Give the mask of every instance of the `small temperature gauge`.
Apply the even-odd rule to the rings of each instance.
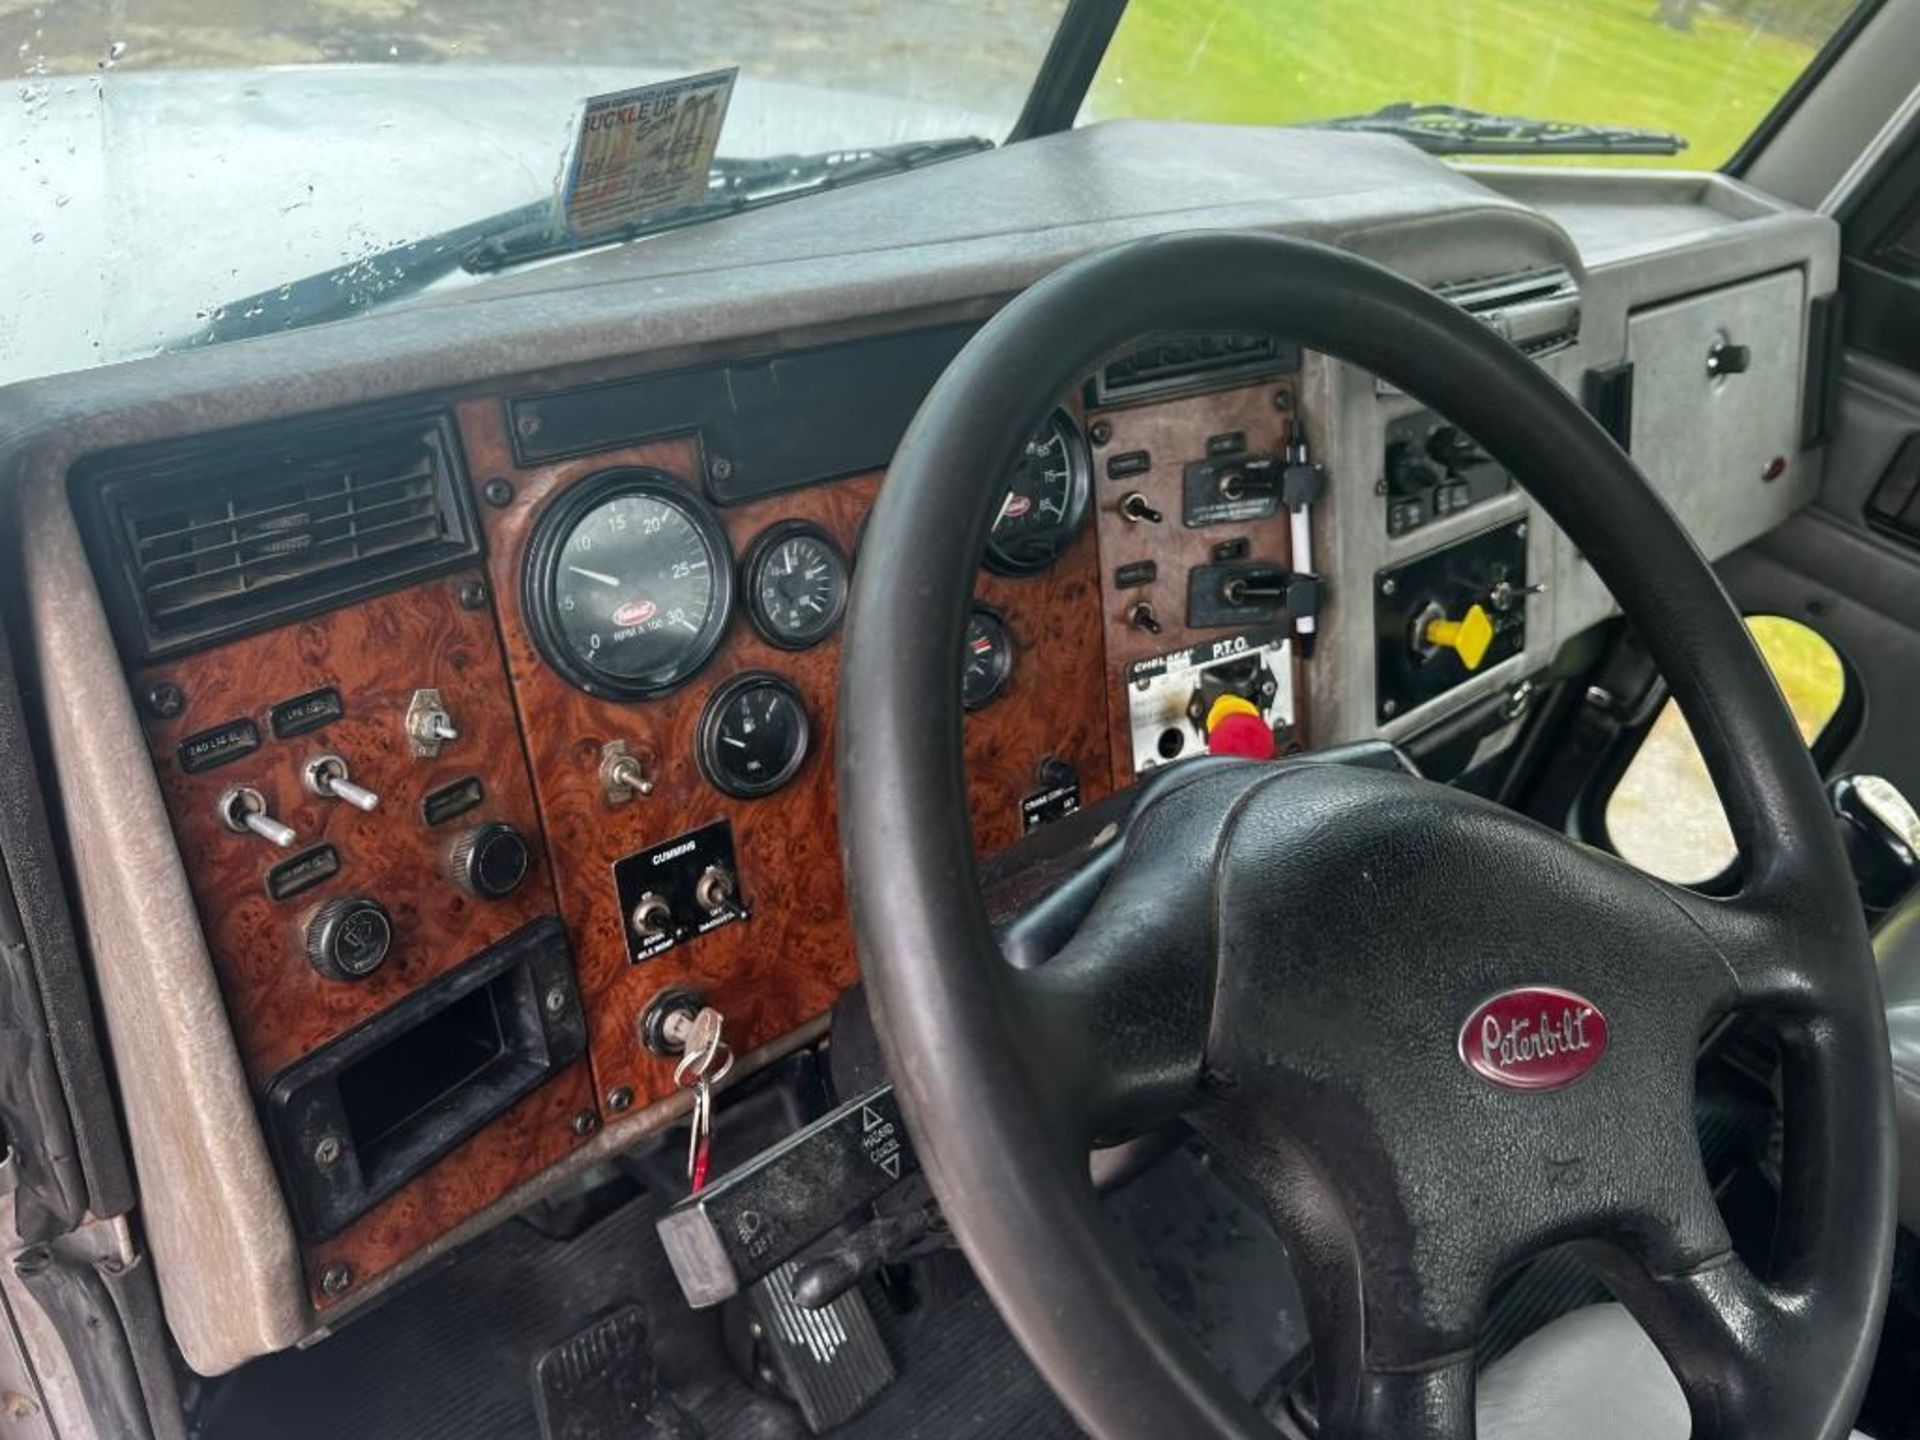
[[[972,611],[966,629],[963,650],[962,697],[965,710],[973,711],[983,708],[1002,694],[1010,680],[1014,661],[1011,638],[1000,615],[987,607],[976,605]]]
[[[752,624],[763,638],[782,649],[804,649],[824,639],[839,625],[847,603],[850,577],[847,559],[834,539],[820,527],[804,521],[786,521],[772,526],[755,540],[741,569]]]

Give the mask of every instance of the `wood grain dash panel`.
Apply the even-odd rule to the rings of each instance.
[[[179,716],[145,721],[152,753],[250,1077],[262,1089],[277,1072],[556,906],[492,615],[459,605],[459,587],[484,577],[470,570],[377,597],[283,629],[242,638],[138,674],[137,691],[170,679],[186,696]],[[394,920],[395,940],[386,964],[362,981],[344,982],[321,977],[304,958],[304,922],[323,902],[352,894],[380,900]],[[525,882],[503,901],[478,900],[452,881],[446,852],[459,832],[485,818],[510,822],[527,837],[535,862]],[[183,770],[176,749],[181,738],[243,716],[258,724],[261,749],[197,775]],[[295,851],[226,829],[215,815],[220,796],[235,784],[255,787],[299,837]],[[270,899],[263,880],[271,866],[323,840],[336,846],[343,863],[339,875],[287,901]],[[433,760],[412,757],[403,726],[408,702],[418,687],[438,688],[461,733]],[[339,690],[344,717],[316,731],[285,740],[274,739],[267,713],[275,704],[327,685]],[[300,778],[304,761],[323,752],[342,756],[353,779],[381,796],[373,813],[307,793]],[[420,801],[432,790],[468,775],[479,775],[487,793],[481,808],[438,828],[423,824]]]
[[[179,685],[186,702],[179,716],[146,719],[148,739],[243,1059],[258,1094],[284,1066],[342,1035],[538,916],[558,909],[493,617],[459,603],[461,587],[485,579],[472,569],[147,669],[134,678],[139,693],[162,680]],[[589,1068],[583,1060],[567,1067],[338,1235],[302,1248],[315,1307],[336,1303],[319,1286],[327,1266],[344,1262],[359,1285],[533,1176],[585,1140],[572,1129],[575,1115],[595,1108]],[[323,902],[350,894],[379,899],[394,920],[395,942],[387,963],[364,981],[323,979],[304,959],[303,923]],[[343,859],[339,874],[290,900],[274,901],[262,887],[267,870],[292,853],[226,829],[214,814],[219,797],[236,783],[257,787],[305,846],[331,842]],[[478,900],[452,881],[446,863],[451,841],[469,825],[495,818],[515,825],[529,841],[534,865],[516,892],[501,901]],[[210,770],[187,774],[176,752],[181,738],[237,718],[251,719],[262,737],[261,749]],[[404,715],[413,690],[439,688],[461,734],[434,759],[414,758],[404,735]],[[343,756],[353,778],[382,797],[372,814],[306,793],[299,774],[307,758],[325,751]],[[284,740],[274,738],[268,713],[275,704],[326,686],[341,692],[345,714],[319,730]],[[421,800],[438,787],[469,776],[481,778],[485,802],[465,815],[434,828],[423,823]]]
[[[840,861],[832,767],[840,637],[795,654],[763,643],[738,608],[718,652],[700,674],[669,695],[629,703],[589,697],[545,665],[533,645],[519,599],[522,559],[530,532],[544,508],[570,485],[614,465],[647,465],[689,482],[698,472],[694,442],[675,438],[523,470],[514,467],[499,403],[476,400],[459,409],[463,440],[476,486],[505,477],[515,492],[506,507],[481,505],[503,640],[588,1009],[590,1047],[599,1097],[626,1088],[641,1107],[671,1091],[671,1065],[641,1048],[634,1029],[650,1000],[669,986],[694,986],[727,1015],[729,1041],[741,1052],[768,1043],[828,1009],[857,973]],[[990,849],[1018,836],[1020,799],[1037,788],[1037,763],[1051,753],[1078,767],[1088,801],[1110,789],[1095,544],[1090,529],[1055,568],[1031,580],[982,579],[981,594],[1007,617],[1018,659],[1007,695],[967,723],[966,742],[976,839]],[[725,926],[636,967],[628,962],[611,866],[621,858],[723,817],[732,827],[749,923]],[[698,771],[695,740],[699,717],[716,685],[749,668],[778,672],[798,689],[810,713],[812,752],[792,783],[769,797],[738,801],[711,787]],[[762,529],[780,519],[820,523],[851,555],[857,530],[880,485],[878,474],[808,488],[719,512],[737,558]],[[654,794],[619,805],[605,800],[596,775],[601,746],[624,739],[656,779]]]
[[[1110,437],[1093,451],[1094,511],[1099,542],[1111,753],[1116,784],[1128,784],[1135,779],[1126,693],[1126,669],[1135,662],[1237,633],[1231,628],[1193,629],[1186,625],[1188,573],[1193,566],[1211,563],[1213,546],[1241,537],[1249,539],[1249,559],[1292,565],[1290,518],[1283,508],[1267,520],[1186,529],[1181,522],[1184,467],[1207,456],[1208,437],[1242,431],[1249,452],[1281,454],[1291,434],[1293,387],[1283,378],[1229,390],[1093,413],[1088,419],[1111,425]],[[1118,568],[1139,561],[1154,561],[1158,574],[1149,585],[1122,590],[1114,584]],[[1146,473],[1115,479],[1106,474],[1110,456],[1145,451],[1152,462]],[[1165,518],[1159,523],[1131,522],[1119,510],[1126,496],[1137,491]],[[1294,662],[1296,739],[1304,745],[1306,706],[1305,668],[1295,649]],[[1151,604],[1163,631],[1157,635],[1129,624],[1129,613],[1141,599]],[[1276,403],[1276,395],[1288,397],[1285,409]]]

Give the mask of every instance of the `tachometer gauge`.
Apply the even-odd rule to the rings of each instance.
[[[742,567],[747,604],[755,630],[771,644],[786,649],[802,649],[822,641],[838,626],[845,609],[849,588],[848,563],[839,546],[826,531],[807,521],[783,521],[772,526],[753,541]]]
[[[962,677],[962,697],[965,710],[974,711],[986,706],[1004,691],[1011,677],[1014,660],[1011,640],[1001,616],[985,606],[976,605],[970,615],[965,635]]]
[[[713,693],[700,721],[698,758],[707,780],[725,793],[741,798],[753,798],[771,793],[792,779],[809,753],[810,727],[804,703],[796,689],[781,677],[765,672],[749,672],[730,678]]]
[[[1029,441],[1014,466],[988,538],[984,559],[989,570],[1008,575],[1034,574],[1051,566],[1071,543],[1085,519],[1091,492],[1091,464],[1085,440],[1069,412],[1056,409],[1045,428]]]
[[[530,542],[522,602],[542,656],[568,679],[595,695],[640,699],[667,691],[694,675],[717,648],[724,632],[732,597],[732,558],[724,532],[710,510],[684,486],[659,470],[628,468],[600,473],[568,491],[539,519]]]

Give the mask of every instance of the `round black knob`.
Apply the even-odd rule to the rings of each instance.
[[[500,899],[512,893],[525,878],[531,863],[531,853],[526,841],[514,827],[504,822],[490,821],[468,830],[455,841],[450,854],[453,879],[474,895],[488,899]]]
[[[1439,426],[1428,435],[1426,447],[1428,455],[1446,471],[1459,473],[1485,462],[1487,458],[1473,439],[1454,426]]]
[[[348,897],[327,902],[315,912],[305,929],[308,959],[319,974],[331,980],[350,981],[366,978],[384,962],[390,950],[393,935],[391,919],[378,901],[363,897]]]

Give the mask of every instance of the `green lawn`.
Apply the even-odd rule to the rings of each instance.
[[[1654,20],[1655,0],[1132,0],[1088,101],[1097,117],[1151,116],[1249,123],[1287,123],[1368,111],[1398,99],[1447,101],[1496,112],[1650,127],[1682,134],[1692,143],[1681,155],[1659,163],[1711,169],[1727,159],[1814,55],[1814,46],[1703,9],[1689,34],[1669,29]]]

